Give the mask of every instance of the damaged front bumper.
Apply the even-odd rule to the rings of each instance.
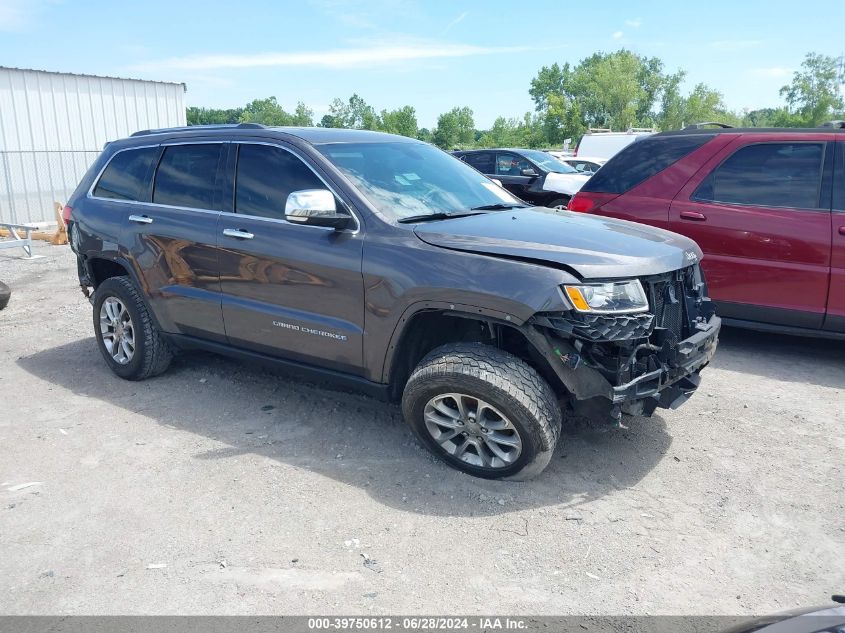
[[[696,389],[700,381],[699,373],[711,360],[715,352],[722,320],[713,314],[709,319],[696,321],[692,335],[680,341],[669,338],[657,340],[653,337],[629,348],[618,348],[619,367],[613,370],[591,358],[577,340],[560,338],[549,328],[529,325],[525,334],[544,355],[572,398],[573,407],[579,412],[594,418],[605,417],[610,421],[619,421],[621,414],[648,416],[657,408],[676,408],[688,399]]]

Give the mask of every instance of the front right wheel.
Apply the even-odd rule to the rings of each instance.
[[[479,477],[494,479],[503,478],[522,480],[538,475],[549,462],[560,434],[561,411],[551,387],[531,366],[515,356],[497,348],[478,343],[460,343],[442,346],[429,353],[412,373],[404,390],[402,405],[404,416],[416,435],[428,449],[455,468]]]

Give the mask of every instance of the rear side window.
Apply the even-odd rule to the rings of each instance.
[[[494,154],[491,152],[480,152],[482,153],[467,154],[462,158],[465,162],[484,174],[491,174],[495,173],[495,163]]]
[[[148,182],[146,178],[152,162],[158,151],[158,147],[147,147],[149,148],[130,149],[119,152],[113,156],[96,185],[92,195],[97,197],[121,200],[137,201],[141,199]]]
[[[235,208],[237,213],[284,220],[284,212],[287,199],[291,192],[310,189],[325,189],[326,186],[302,160],[286,150],[274,146],[242,144],[239,149],[236,182],[236,193]]]
[[[633,142],[613,157],[582,187],[582,191],[622,194],[668,167],[714,138],[713,134],[699,134],[684,136],[650,137]]]
[[[187,144],[167,146],[156,171],[153,196],[153,203],[201,209],[212,209],[214,203],[215,181],[222,144]]]
[[[694,200],[728,203],[742,205],[800,208],[818,208],[824,150],[824,143],[761,143],[743,146],[724,161],[701,183],[692,196]]]

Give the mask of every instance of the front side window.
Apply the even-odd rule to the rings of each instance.
[[[745,146],[739,149],[717,167],[699,186],[693,195],[693,199],[698,200],[742,205],[799,208],[818,208],[824,149],[824,143],[786,143],[760,143]]]
[[[295,191],[327,188],[320,179],[298,157],[287,151],[278,147],[259,145],[244,144],[239,147],[236,180],[235,211],[239,213],[268,218],[284,219],[286,202],[289,194]]]
[[[342,172],[379,212],[390,218],[400,219],[420,215],[461,212],[488,205],[502,205],[525,206],[519,200],[460,160],[428,144],[412,142],[374,142],[370,143],[331,143],[316,145],[317,149]]]
[[[521,176],[522,169],[534,169],[534,165],[529,161],[523,157],[512,153],[498,153],[496,160],[496,175],[507,176]]]
[[[482,173],[487,174],[495,174],[495,155],[491,152],[478,152],[476,153],[471,153],[464,156],[464,161]]]
[[[153,203],[199,209],[213,209],[214,205],[216,173],[222,144],[186,144],[166,147],[155,176],[153,198]]]
[[[97,197],[121,200],[138,201],[143,198],[145,189],[148,182],[147,175],[152,162],[158,151],[157,146],[135,149],[128,149],[115,154],[104,171],[92,194]]]

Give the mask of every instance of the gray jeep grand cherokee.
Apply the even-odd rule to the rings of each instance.
[[[450,465],[482,478],[527,478],[540,472],[549,461],[560,433],[563,406],[615,423],[625,414],[649,416],[657,407],[676,407],[692,394],[715,350],[719,329],[698,264],[701,252],[694,242],[673,233],[616,220],[528,206],[461,161],[429,145],[408,138],[372,132],[314,128],[272,128],[243,124],[144,131],[108,145],[75,192],[65,212],[82,288],[91,299],[96,340],[106,362],[117,375],[134,381],[163,373],[177,350],[197,348],[294,367],[303,375],[331,379],[386,399],[400,399],[408,424],[426,446]]]

